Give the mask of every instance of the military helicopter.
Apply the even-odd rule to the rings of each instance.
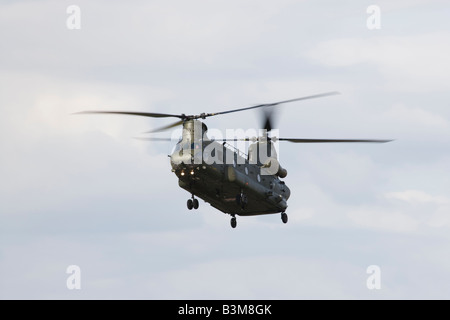
[[[199,205],[198,197],[209,203],[215,208],[231,216],[230,224],[233,229],[237,226],[236,216],[248,216],[281,213],[281,219],[283,223],[288,223],[288,217],[286,213],[287,203],[291,192],[283,180],[287,175],[287,170],[280,165],[274,143],[278,141],[284,141],[294,143],[385,143],[393,140],[365,139],[321,139],[279,138],[270,136],[273,126],[272,112],[273,107],[288,103],[340,94],[336,92],[328,92],[299,98],[212,113],[203,113],[196,115],[117,111],[83,111],[76,114],[109,114],[130,115],[157,118],[176,118],[180,120],[147,133],[152,133],[182,126],[182,135],[170,156],[172,170],[178,178],[179,186],[191,194],[191,198],[186,201],[188,210],[198,209]],[[215,116],[244,111],[259,108],[266,109],[263,125],[262,136],[250,138],[217,139],[210,139],[207,134],[208,129],[205,123],[199,120]],[[226,141],[246,141],[253,142],[249,146],[247,155]],[[170,138],[154,138],[150,137],[141,139],[156,141],[170,141]]]

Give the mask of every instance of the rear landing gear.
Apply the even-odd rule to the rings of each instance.
[[[187,202],[187,208],[190,210],[194,209],[198,209],[199,205],[199,201],[193,197],[191,198],[193,199],[188,199]]]
[[[231,226],[232,228],[236,228],[237,224],[237,220],[236,220],[235,216],[232,216],[231,220],[230,221]]]
[[[284,212],[282,212],[281,215],[281,219],[284,224],[286,224],[288,221],[288,217],[286,213]]]

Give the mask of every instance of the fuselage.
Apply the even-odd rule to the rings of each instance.
[[[202,199],[221,211],[233,215],[254,215],[284,212],[287,207],[287,201],[290,195],[289,189],[277,174],[269,174],[261,169],[262,165],[259,161],[254,161],[246,155],[225,142],[219,142],[208,139],[206,133],[207,129],[205,124],[197,120],[188,120],[184,122],[182,138],[177,144],[174,151],[170,156],[172,169],[179,179],[179,186],[193,195]]]

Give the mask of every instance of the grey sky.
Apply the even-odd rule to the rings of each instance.
[[[450,121],[449,94],[450,72],[450,7],[447,1],[244,1],[0,1],[0,151],[0,298],[62,299],[93,298],[275,299],[326,298],[377,299],[450,298],[450,180]],[[151,128],[164,125],[170,121],[112,116],[70,116],[72,112],[91,109],[135,110],[176,113],[212,112],[326,92],[339,90],[342,95],[284,105],[277,118],[281,136],[312,138],[393,138],[397,141],[381,145],[280,145],[280,162],[289,172],[285,180],[292,192],[288,207],[289,224],[282,224],[279,215],[238,218],[238,228],[230,229],[228,217],[201,201],[199,211],[187,211],[185,203],[190,195],[180,188],[167,160],[171,144],[153,144],[130,139]],[[260,114],[254,110],[207,119],[209,128],[254,128],[260,124]],[[80,266],[82,290],[66,289],[66,267],[73,264]],[[81,8],[81,30],[66,29],[66,8],[74,3]],[[373,3],[381,8],[381,30],[368,30],[366,8]],[[382,277],[381,290],[367,290],[368,265],[379,265]]]

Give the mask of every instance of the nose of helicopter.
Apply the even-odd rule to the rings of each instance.
[[[181,179],[192,179],[197,178],[198,175],[201,168],[201,164],[185,163],[172,163],[172,172],[173,172]]]
[[[170,156],[171,160],[171,164],[172,170],[180,179],[194,178],[200,169],[202,164],[201,154],[197,155],[195,152],[191,152],[188,150],[180,150],[175,152]]]
[[[171,165],[173,169],[177,169],[178,167],[183,166],[190,165],[197,166],[202,164],[202,158],[201,149],[199,152],[195,152],[195,150],[177,150],[171,154],[170,157]]]

